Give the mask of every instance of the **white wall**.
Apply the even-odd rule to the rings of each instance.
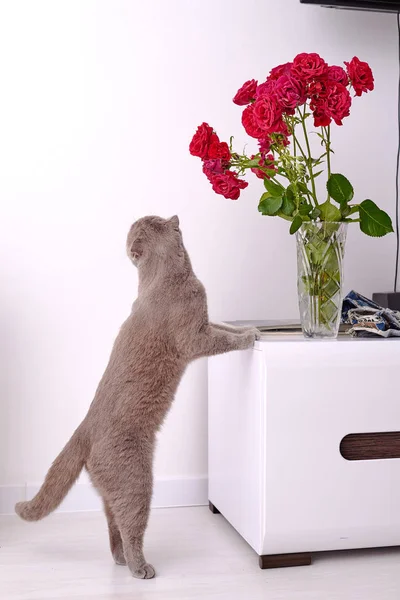
[[[334,131],[335,169],[350,176],[359,198],[372,197],[393,215],[396,138],[396,16],[338,11],[302,6],[295,0],[156,0],[147,3],[130,0],[4,0],[0,2],[0,77],[1,319],[0,486],[42,481],[49,464],[85,413],[105,365],[113,339],[136,294],[136,273],[124,255],[125,236],[131,222],[144,214],[180,215],[185,240],[196,271],[208,289],[210,312],[214,319],[279,318],[296,316],[295,247],[284,222],[261,216],[256,212],[261,183],[256,178],[237,203],[215,196],[202,173],[199,161],[188,154],[188,143],[197,125],[207,119],[224,139],[235,133],[239,149],[246,140],[240,122],[241,110],[230,102],[241,82],[252,77],[263,79],[270,68],[302,51],[318,51],[332,64],[357,56],[372,63],[377,91],[355,101],[352,117]],[[156,463],[156,477],[197,477],[206,474],[206,364],[200,361],[188,370],[161,436]],[[363,236],[354,228],[350,233],[346,261],[347,285],[366,294],[392,287],[395,236],[376,241]]]

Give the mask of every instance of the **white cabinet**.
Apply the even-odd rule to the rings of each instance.
[[[309,563],[311,552],[330,550],[400,545],[400,458],[348,460],[342,456],[340,447],[343,439],[349,440],[350,454],[376,456],[392,454],[400,457],[400,340],[384,340],[343,338],[322,341],[306,340],[299,336],[266,336],[251,350],[226,354],[209,359],[209,501],[247,541],[261,558],[260,565],[266,567]],[[366,439],[362,437],[346,438],[349,434],[379,433]],[[386,441],[382,432],[396,432]]]

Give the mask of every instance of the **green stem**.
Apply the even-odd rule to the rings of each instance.
[[[298,139],[295,134],[295,129],[294,118],[291,125],[292,127],[292,135],[294,143],[294,149],[296,149],[296,144],[299,149],[302,156],[307,164],[307,157]],[[318,202],[317,199],[316,194],[310,191],[308,191],[308,195],[314,200],[316,206],[318,206]],[[296,192],[297,190],[297,181],[293,181],[295,182],[291,182],[296,186]],[[296,150],[294,154],[296,158]]]
[[[307,158],[304,152],[304,151],[301,146],[300,143],[294,133],[293,131],[293,139],[295,143],[296,146],[296,143],[299,149],[301,154],[306,161],[307,161]]]
[[[309,171],[312,188],[314,199],[318,208],[318,203],[317,199],[316,190],[311,160],[312,160],[311,151],[305,121],[305,116],[307,105],[305,104],[303,113],[298,109],[301,121],[305,139],[308,155],[307,165]]]
[[[331,175],[331,169],[330,152],[331,154],[330,145],[330,125],[326,126],[328,127],[323,128],[323,131],[325,128],[325,146],[327,154],[327,161],[328,181]],[[328,191],[327,198],[328,203],[330,200],[330,195]]]
[[[330,148],[330,126],[329,124],[326,128],[326,139],[327,147],[326,145],[327,155],[327,162],[328,176],[328,180],[331,174],[331,173]]]
[[[294,119],[293,117],[291,125],[292,129],[292,133],[294,144],[294,157],[296,158],[297,155],[296,150],[296,145],[295,128],[295,124]]]
[[[293,138],[295,142],[298,146],[303,157],[307,165],[307,157],[304,152],[297,138],[296,139],[293,133]],[[313,198],[314,201],[316,206],[318,206],[318,203],[317,198],[314,192],[309,191],[309,195]]]

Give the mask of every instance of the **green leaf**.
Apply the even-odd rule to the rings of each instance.
[[[318,206],[321,213],[321,220],[325,221],[334,222],[340,222],[342,217],[339,209],[328,201],[326,201]]]
[[[291,235],[295,233],[301,226],[303,221],[300,215],[296,215],[293,220],[290,229],[290,233]]]
[[[354,195],[353,187],[346,177],[340,174],[332,174],[327,182],[327,190],[330,196],[337,202],[341,205],[346,204],[351,201]]]
[[[290,216],[285,215],[282,211],[283,210],[279,210],[274,216],[276,216],[280,217],[285,220],[288,221],[292,222],[292,217]]]
[[[311,192],[303,182],[298,182],[298,189],[304,193],[308,195],[311,195]]]
[[[304,204],[299,207],[299,214],[303,216],[308,216],[312,210],[312,205],[310,204]]]
[[[359,206],[360,222],[360,228],[363,233],[373,237],[381,237],[393,231],[392,222],[388,214],[380,209],[378,207],[374,202],[369,199],[362,201]]]
[[[320,217],[321,213],[320,209],[316,207],[311,211],[310,215],[309,215],[312,220],[316,220]]]
[[[259,164],[260,158],[256,159],[251,159],[246,161],[246,167],[252,168],[261,166]]]
[[[284,194],[282,200],[281,211],[284,215],[288,216],[292,215],[295,209],[294,195],[292,190],[288,188],[287,189]]]
[[[272,196],[268,191],[262,195],[258,206],[258,210],[264,215],[271,216],[276,215],[282,205],[283,201],[282,197]]]
[[[281,186],[268,179],[264,179],[264,186],[271,196],[278,198],[279,197],[281,198],[284,192],[284,188]]]
[[[318,177],[320,174],[324,172],[324,170],[320,170],[322,171],[318,171],[317,173],[314,173],[314,178]]]
[[[295,202],[296,193],[295,186],[294,184],[290,184],[287,188],[286,191],[286,195],[288,199],[294,202]]]

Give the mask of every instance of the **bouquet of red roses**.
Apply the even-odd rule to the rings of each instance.
[[[351,204],[354,193],[351,183],[343,175],[331,172],[331,124],[342,125],[343,119],[349,116],[353,92],[356,97],[374,89],[374,79],[369,65],[355,57],[349,62],[345,62],[346,69],[336,65],[330,66],[317,53],[300,53],[292,61],[273,68],[265,81],[260,84],[253,79],[243,84],[233,99],[234,104],[245,107],[242,114],[242,124],[247,134],[258,141],[259,153],[249,156],[232,151],[232,138],[229,144],[220,140],[214,129],[205,123],[199,126],[190,144],[190,154],[201,158],[204,172],[215,192],[233,200],[238,199],[241,191],[249,185],[242,177],[248,169],[264,182],[265,191],[260,198],[258,209],[264,215],[279,216],[291,222],[290,233],[297,231],[303,222],[312,221],[345,222],[359,222],[362,232],[372,236],[381,236],[393,231],[390,217],[370,199]],[[312,156],[308,126],[311,117],[322,146],[320,156]],[[318,198],[315,181],[325,170],[326,165],[327,195],[323,202]]]

